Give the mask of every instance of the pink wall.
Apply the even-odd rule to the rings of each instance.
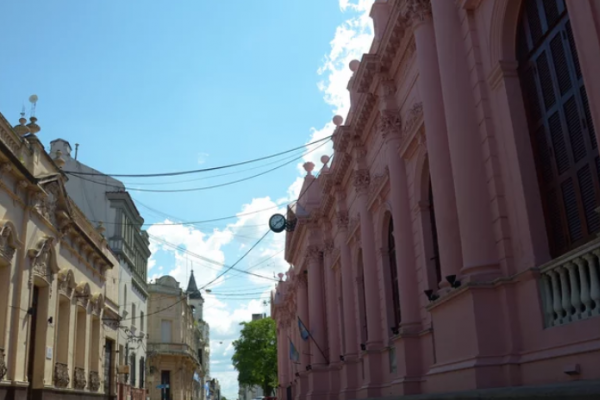
[[[271,310],[279,328],[279,397],[285,400],[285,388],[291,384],[294,399],[349,399],[379,396],[443,392],[600,379],[600,241],[591,235],[555,257],[551,255],[543,204],[518,68],[516,43],[522,0],[376,0],[372,13],[376,35],[372,53],[364,55],[350,82],[352,108],[344,123],[335,128],[333,159],[313,183],[312,165],[307,166],[307,196],[288,212],[287,219],[297,219],[295,230],[286,233],[286,258],[293,266],[278,286]],[[591,123],[585,131],[594,136],[591,125],[600,127],[600,32],[600,5],[595,0],[567,0],[558,24],[570,21],[589,104]],[[394,240],[402,321],[395,327],[387,224],[394,219]],[[437,276],[429,191],[431,176],[441,276]],[[301,341],[296,317],[300,316],[327,357],[322,357],[313,340]],[[301,354],[299,364],[289,360],[289,338]],[[358,270],[359,264],[364,266],[364,305]],[[461,284],[450,288],[447,275],[456,275]],[[423,292],[430,289],[438,297],[431,302]],[[364,308],[368,337],[363,334]],[[575,134],[568,126],[564,136]]]

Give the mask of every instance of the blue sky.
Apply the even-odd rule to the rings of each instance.
[[[38,136],[46,144],[58,137],[80,144],[78,160],[106,173],[150,173],[195,169],[232,163],[282,151],[332,134],[332,115],[347,112],[348,102],[345,87],[350,74],[347,63],[367,51],[372,37],[368,12],[373,0],[234,0],[230,1],[184,0],[170,3],[162,1],[83,1],[77,0],[33,1],[3,1],[0,5],[0,46],[4,55],[0,68],[0,111],[14,124],[22,107],[33,92],[39,96],[36,114],[42,129]],[[282,205],[296,197],[301,181],[300,160],[255,179],[217,189],[183,193],[146,193],[132,189],[184,189],[223,183],[255,174],[284,163],[288,158],[267,166],[265,162],[222,172],[235,172],[225,176],[196,175],[173,178],[124,179],[147,222],[157,223],[205,220]],[[148,229],[155,238],[186,248],[195,255],[175,250],[160,241],[153,241],[149,277],[171,274],[185,286],[192,267],[200,285],[210,281],[223,269],[194,255],[231,265],[265,232],[272,210],[214,223],[190,226],[155,225]],[[237,396],[236,372],[231,368],[232,341],[238,336],[239,322],[249,319],[252,312],[269,312],[262,302],[274,282],[232,272],[212,286],[213,294],[206,294],[205,317],[211,325],[211,375],[221,381],[225,395],[232,400]],[[237,267],[271,277],[287,268],[282,256],[283,236],[271,235]],[[303,158],[317,163],[320,155],[332,152],[329,145]]]

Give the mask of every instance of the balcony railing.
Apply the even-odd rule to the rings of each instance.
[[[148,350],[161,354],[169,354],[176,355],[189,356],[197,362],[199,362],[197,356],[192,348],[188,345],[184,343],[148,343]]]
[[[549,327],[562,325],[600,315],[600,238],[556,259],[540,268],[541,275],[540,286],[544,311],[545,326]]]

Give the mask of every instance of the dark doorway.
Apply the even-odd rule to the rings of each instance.
[[[114,364],[113,355],[114,341],[107,339],[105,343],[104,374],[105,378],[104,383],[105,394],[112,395],[113,391],[113,376]]]
[[[438,236],[435,215],[435,211],[433,194],[431,180],[430,178],[429,183],[429,203],[430,219],[433,249],[433,253],[431,259],[434,263],[435,271],[436,287],[440,283],[442,279],[441,274],[441,262],[440,258],[438,240]]]
[[[161,385],[167,385],[167,387],[163,389],[161,389],[161,400],[171,400],[170,389],[170,371],[163,371],[165,370],[161,371]]]
[[[33,392],[33,381],[34,367],[36,344],[36,338],[37,322],[39,298],[39,288],[34,285],[32,299],[32,303],[30,308],[28,312],[30,320],[30,330],[28,348],[29,348],[28,357],[27,373],[27,377],[29,384],[29,388],[27,398],[32,400]]]

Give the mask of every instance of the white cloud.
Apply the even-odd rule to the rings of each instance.
[[[206,161],[209,155],[208,153],[199,153],[198,156],[198,161],[197,159],[198,164],[204,164]]]
[[[264,209],[269,210],[248,215],[238,215],[238,219],[224,228],[205,232],[194,228],[179,226],[151,226],[149,233],[220,263],[225,261],[223,247],[232,244],[235,237],[236,252],[227,252],[238,258],[269,229],[266,223],[271,215],[277,212],[285,214],[285,205],[299,196],[305,173],[302,167],[303,162],[311,161],[316,164],[315,172],[319,171],[322,165],[320,161],[321,155],[332,155],[332,145],[328,143],[305,157],[298,167],[299,174],[287,190],[287,197],[274,201],[270,197],[256,198],[243,205],[239,214],[245,214]],[[253,313],[269,312],[260,299],[268,296],[273,282],[256,277],[242,275],[233,271],[210,287],[229,287],[243,278],[252,288],[267,287],[263,294],[252,300],[235,301],[233,297],[205,293],[204,317],[210,325],[211,335],[211,376],[220,380],[222,392],[227,398],[237,398],[237,372],[233,370],[230,359],[233,352],[232,342],[239,336],[240,322],[249,321]],[[318,70],[320,80],[317,84],[332,112],[331,117],[337,114],[346,117],[350,107],[349,95],[346,87],[351,74],[348,65],[351,60],[361,58],[362,54],[368,52],[372,39],[372,26],[368,13],[374,0],[339,0],[340,11],[349,13],[349,18],[337,28],[331,44],[331,49]],[[152,241],[151,248],[153,255],[149,265],[154,271],[161,271],[163,266],[156,268],[159,256],[167,254],[174,259],[173,268],[164,268],[186,288],[189,269],[193,268],[199,287],[216,277],[223,267],[199,261],[156,241]],[[270,234],[239,266],[244,269],[254,266],[250,272],[270,277],[289,268],[283,257],[276,255],[283,251],[285,234]],[[329,136],[334,132],[334,124],[328,120],[321,128],[312,128],[307,143]],[[200,152],[197,163],[202,164],[208,155]],[[155,273],[151,279],[156,279],[159,275]],[[257,265],[268,257],[272,258]]]

